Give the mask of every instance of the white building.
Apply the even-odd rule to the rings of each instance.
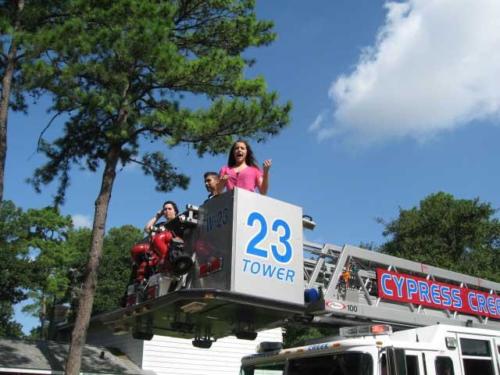
[[[116,335],[100,330],[89,331],[87,342],[111,348],[116,348],[126,354],[128,358],[144,370],[152,371],[159,375],[238,375],[242,357],[255,352],[256,346],[263,341],[282,341],[282,332],[281,328],[259,332],[257,339],[253,341],[241,340],[231,337],[220,339],[214,343],[210,349],[193,348],[191,340],[155,335],[151,341],[145,341],[133,339],[130,334],[122,335]]]

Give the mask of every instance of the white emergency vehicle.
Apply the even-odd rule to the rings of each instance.
[[[436,325],[393,332],[390,325],[369,325],[341,328],[339,337],[327,339],[322,342],[295,348],[285,349],[277,349],[278,343],[262,343],[258,354],[244,357],[242,361],[241,375],[400,375],[498,375],[500,371],[500,332],[495,330],[446,325]]]

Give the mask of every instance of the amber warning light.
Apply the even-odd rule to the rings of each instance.
[[[343,327],[339,329],[340,336],[345,337],[357,337],[362,336],[373,335],[392,334],[392,328],[390,325],[382,324],[378,324],[376,325],[370,325],[347,327]]]

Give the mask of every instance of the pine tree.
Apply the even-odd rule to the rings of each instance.
[[[245,69],[255,62],[242,54],[249,48],[267,45],[275,38],[271,22],[256,20],[253,0],[179,0],[161,1],[139,0],[70,1],[65,21],[32,37],[29,42],[50,51],[26,72],[31,88],[50,94],[53,99],[52,112],[68,115],[62,135],[53,141],[42,141],[40,148],[49,161],[36,170],[32,181],[39,191],[44,183],[60,180],[56,203],[62,203],[70,178],[70,170],[75,164],[95,172],[103,164],[101,187],[96,200],[89,260],[86,271],[65,374],[79,374],[81,356],[94,299],[99,261],[101,257],[107,212],[118,164],[139,163],[145,174],[154,176],[159,191],[168,191],[176,187],[186,188],[189,180],[171,164],[162,152],[141,153],[141,140],[164,141],[170,146],[190,143],[200,155],[226,151],[235,136],[249,137],[261,141],[274,134],[287,124],[290,104],[278,105],[276,92],[268,92],[263,77],[245,78]],[[203,104],[195,110],[188,98],[198,97]]]

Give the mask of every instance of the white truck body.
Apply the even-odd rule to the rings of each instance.
[[[409,329],[387,334],[368,335],[350,338],[337,338],[320,343],[294,348],[284,349],[247,356],[242,359],[241,375],[403,375],[500,375],[500,332],[496,330],[448,325],[434,325],[432,326]]]

